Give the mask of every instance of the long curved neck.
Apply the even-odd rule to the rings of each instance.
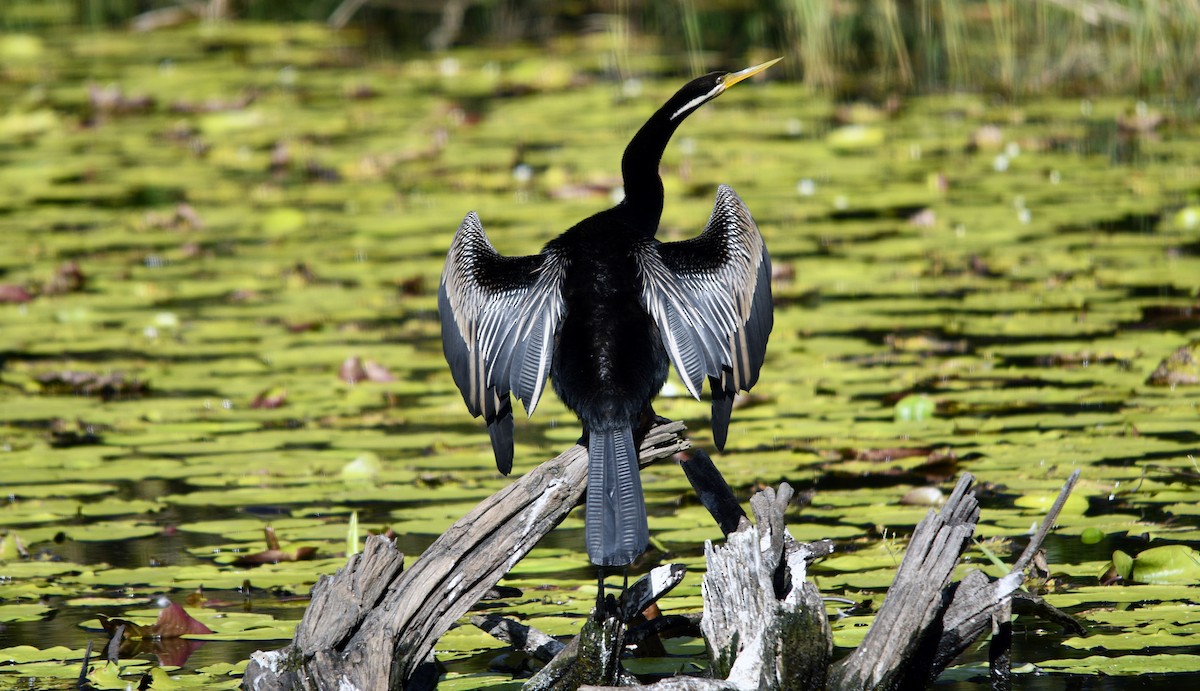
[[[669,102],[647,120],[627,145],[622,160],[622,173],[625,195],[622,205],[640,222],[648,223],[646,231],[652,236],[656,232],[663,208],[664,191],[659,172],[659,166],[667,144],[683,118],[671,119],[672,110]]]

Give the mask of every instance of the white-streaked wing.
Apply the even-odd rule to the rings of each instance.
[[[667,353],[691,394],[699,399],[704,378],[709,376],[714,400],[714,427],[729,422],[727,409],[723,421],[718,420],[717,399],[730,403],[737,390],[749,390],[758,379],[773,321],[770,260],[763,240],[747,207],[730,187],[719,186],[713,211],[703,234],[685,241],[647,245],[638,255],[643,280],[642,302],[659,327]]]
[[[552,253],[507,258],[495,252],[475,212],[466,216],[451,245],[441,278],[439,301],[443,348],[453,376],[472,415],[483,415],[489,426],[499,468],[506,473],[512,459],[510,391],[515,393],[532,415],[544,389],[549,372],[557,329],[564,309],[560,287],[565,264]]]

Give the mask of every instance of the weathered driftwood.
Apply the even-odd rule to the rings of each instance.
[[[947,666],[982,634],[994,628],[1001,634],[992,652],[992,659],[1000,663],[1008,658],[998,650],[1007,641],[1003,633],[1011,615],[1011,601],[1026,577],[1024,571],[1048,534],[1078,477],[1078,470],[1070,476],[1040,528],[1008,575],[993,581],[979,571],[969,572],[960,583],[949,584],[950,576],[966,548],[980,510],[970,488],[974,480],[970,474],[964,474],[939,514],[931,510],[914,532],[903,561],[867,636],[853,653],[833,667],[829,687],[833,689],[886,689],[923,688],[937,678]]]
[[[973,532],[979,509],[970,488],[974,478],[964,474],[940,513],[932,511],[916,528],[895,580],[867,637],[854,653],[830,667],[831,637],[819,593],[805,578],[807,563],[833,550],[829,540],[805,545],[790,538],[783,520],[792,490],[785,484],[750,499],[758,523],[752,526],[706,453],[698,452],[683,465],[703,502],[728,535],[724,545],[706,544],[705,612],[699,624],[713,657],[709,678],[675,677],[642,688],[672,691],[814,688],[843,689],[921,688],[936,678],[966,647],[989,629],[995,632],[991,653],[998,687],[1007,683],[1007,627],[1012,603],[1039,608],[1057,622],[1071,618],[1018,591],[1026,569],[1052,525],[1078,474],[1074,474],[1011,574],[995,581],[976,570],[954,585],[948,581]],[[388,541],[376,537],[333,578],[320,581],[293,645],[272,653],[256,653],[247,671],[244,684],[251,689],[347,688],[366,689],[415,688],[434,681],[429,663],[434,642],[581,500],[586,476],[586,450],[577,446],[488,499],[436,541],[408,572],[402,572],[402,557]],[[626,630],[639,613],[682,579],[682,566],[668,565],[652,572],[615,600],[610,595],[576,638],[565,645],[527,627],[495,617],[478,617],[473,621],[548,664],[526,684],[526,689],[601,689],[587,684],[637,685],[619,663],[628,643],[650,640],[656,632],[681,624],[695,632],[694,621],[686,617],[659,617]],[[643,464],[686,447],[676,423],[653,429],[643,445]]]
[[[583,688],[590,684],[618,684],[622,686],[636,685],[637,681],[620,666],[625,644],[632,638],[626,634],[628,625],[645,610],[682,581],[687,569],[679,564],[668,564],[656,568],[625,591],[618,600],[609,598],[593,612],[577,635],[523,686],[526,691],[543,691]]]
[[[438,638],[472,606],[581,500],[587,477],[587,449],[576,446],[525,475],[481,503],[434,542],[409,570],[403,572],[403,556],[389,541],[375,536],[334,577],[323,577],[313,589],[313,599],[292,644],[278,651],[254,653],[244,676],[243,686],[256,691],[274,689],[403,689],[427,661]],[[679,436],[685,426],[674,422],[654,427],[646,436],[640,451],[643,465],[685,449],[689,443]]]
[[[968,545],[980,509],[970,489],[974,478],[965,473],[940,512],[931,511],[915,530],[894,582],[867,636],[854,653],[828,668],[831,640],[821,601],[810,583],[803,582],[805,560],[813,546],[794,542],[783,528],[782,516],[792,490],[784,483],[778,493],[761,492],[750,500],[759,525],[752,528],[743,517],[739,529],[720,547],[705,546],[709,569],[704,582],[704,614],[701,626],[712,657],[711,675],[725,679],[677,677],[637,688],[659,691],[741,691],[745,689],[884,689],[925,688],[977,638],[990,629],[994,634],[990,652],[996,688],[1007,688],[1012,604],[1040,600],[1018,594],[1027,566],[1049,532],[1079,473],[1073,473],[1042,525],[1008,576],[993,581],[980,571],[969,572],[962,582],[949,584],[950,575]],[[712,496],[705,503],[719,523],[730,522],[729,498]],[[724,483],[702,480],[709,494],[719,494]],[[1060,623],[1073,621],[1066,615],[1053,609],[1047,617]],[[703,468],[688,478],[711,478],[711,472]],[[701,451],[694,453],[703,462],[708,460]],[[771,610],[771,593],[778,598]],[[787,605],[802,600],[794,610]]]
[[[535,628],[495,614],[475,615],[470,618],[471,623],[490,635],[513,646],[514,649],[544,663],[548,662],[566,647],[564,643]]]
[[[782,483],[777,492],[769,488],[752,496],[751,503],[757,522],[755,526],[744,524],[719,547],[706,543],[707,570],[703,583],[705,611],[701,624],[712,658],[712,676],[725,679],[731,689],[794,689],[823,688],[832,651],[832,637],[819,592],[806,578],[807,561],[812,553],[788,534],[783,515],[793,493],[789,485]]]
[[[793,540],[784,524],[784,513],[793,494],[789,485],[782,483],[778,491],[767,488],[750,499],[757,523],[752,525],[743,514],[723,545],[705,544],[707,570],[702,584],[704,613],[699,625],[713,658],[710,671],[713,678],[675,677],[637,688],[659,691],[740,691],[754,689],[823,689],[832,651],[832,638],[823,603],[814,585],[806,580],[806,568],[814,553],[810,546]],[[704,484],[705,504],[721,525],[730,525],[741,511],[729,497],[719,496],[729,490],[705,454],[699,453],[686,463],[700,461],[687,476],[695,484]],[[598,691],[615,687],[584,686],[580,690]]]

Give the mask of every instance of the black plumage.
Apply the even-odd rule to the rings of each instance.
[[[731,86],[777,62],[773,61],[735,73],[711,73],[687,83],[643,125],[627,146],[621,163],[626,197],[615,206],[587,218],[548,243],[537,256],[504,257],[495,252],[474,212],[465,217],[449,249],[439,292],[443,345],[450,369],[472,415],[486,418],[499,471],[509,473],[513,458],[511,391],[532,415],[549,377],[558,396],[582,421],[590,455],[585,535],[590,560],[604,566],[628,565],[645,550],[649,535],[638,467],[635,433],[653,418],[652,401],[665,382],[669,363],[675,366],[691,394],[698,399],[705,377],[711,383],[713,436],[719,449],[724,447],[734,395],[756,383],[773,323],[769,256],[753,218],[733,189],[720,185],[710,220],[702,234],[687,241],[661,243],[655,237],[663,207],[663,189],[658,167],[668,141],[684,118]]]

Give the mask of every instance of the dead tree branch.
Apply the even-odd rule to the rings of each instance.
[[[587,456],[585,447],[577,446],[541,465],[482,502],[435,541],[408,571],[402,571],[403,556],[386,539],[375,537],[333,577],[322,578],[313,589],[313,602],[298,628],[295,642],[279,651],[254,653],[244,678],[244,687],[257,691],[276,689],[399,689],[430,656],[437,639],[504,576],[527,552],[580,502],[586,486]],[[655,427],[647,434],[640,450],[643,465],[685,449],[689,443],[679,436],[685,426],[674,422]]]

